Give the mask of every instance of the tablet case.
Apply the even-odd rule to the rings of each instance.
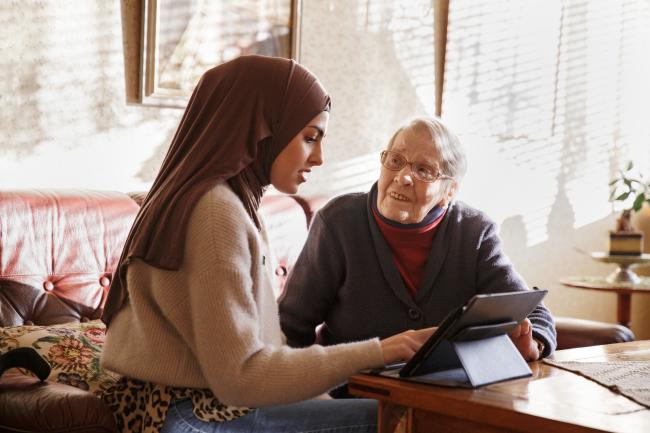
[[[507,334],[535,308],[546,294],[546,290],[536,289],[532,291],[488,294],[474,296],[463,306],[451,312],[443,321],[436,331],[407,364],[403,365],[399,370],[394,368],[374,372],[378,374],[410,381],[429,383],[446,386],[456,386],[472,388],[500,381],[531,376],[532,372],[523,358]]]

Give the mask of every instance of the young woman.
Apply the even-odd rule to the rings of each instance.
[[[266,232],[257,211],[264,188],[269,184],[286,193],[295,193],[312,168],[322,164],[321,147],[329,119],[330,99],[318,80],[305,68],[291,60],[247,55],[207,71],[196,87],[160,171],[134,223],[112,283],[103,318],[108,327],[102,365],[125,376],[104,398],[114,410],[119,427],[124,431],[167,432],[185,431],[346,432],[376,430],[376,404],[369,400],[339,401],[314,399],[362,368],[378,367],[411,357],[433,330],[409,331],[383,340],[373,339],[327,347],[289,348],[280,329]]]

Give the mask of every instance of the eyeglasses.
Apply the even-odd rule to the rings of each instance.
[[[393,151],[386,150],[381,152],[381,162],[384,167],[392,171],[400,171],[406,164],[410,164],[411,172],[414,178],[423,182],[432,183],[440,179],[453,179],[452,177],[441,174],[435,167],[427,163],[421,162],[410,162],[400,153]]]

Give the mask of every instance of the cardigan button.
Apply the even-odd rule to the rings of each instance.
[[[54,288],[54,284],[50,281],[45,281],[43,284],[44,290],[50,292],[48,291],[52,291]]]
[[[275,273],[277,276],[281,276],[282,277],[286,276],[288,272],[286,267],[283,265],[281,265],[276,268]]]
[[[413,308],[411,308],[408,310],[408,314],[411,319],[416,320],[420,318],[421,317],[421,313],[417,310]]]
[[[110,279],[106,276],[102,276],[99,281],[100,285],[103,287],[108,287],[110,284]]]

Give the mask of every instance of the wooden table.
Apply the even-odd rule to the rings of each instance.
[[[563,285],[574,288],[593,290],[604,292],[615,293],[617,296],[617,319],[618,323],[629,328],[631,324],[631,294],[650,294],[650,277],[644,277],[640,278],[640,282],[635,284],[610,282],[603,277],[567,277],[559,280]]]
[[[358,374],[351,377],[349,383],[350,390],[354,395],[377,399],[379,403],[379,433],[400,432],[479,432],[484,433],[533,432],[537,433],[598,432],[622,432],[637,433],[650,432],[650,410],[594,382],[576,374],[537,361],[529,364],[533,372],[533,377],[489,385],[476,389],[447,388],[413,383],[385,377]],[[552,358],[561,361],[650,360],[650,340],[557,351]]]

